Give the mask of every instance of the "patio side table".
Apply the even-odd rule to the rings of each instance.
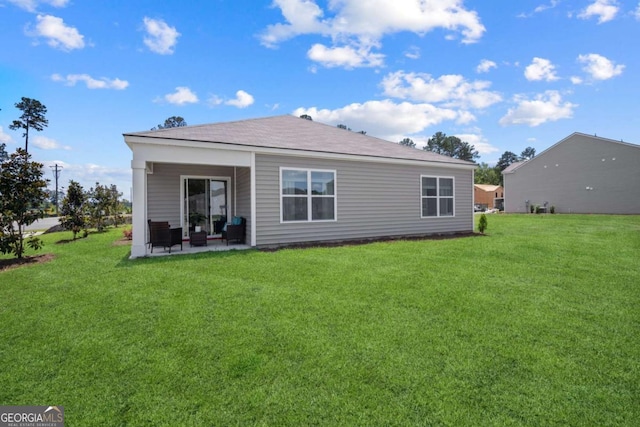
[[[207,232],[205,231],[201,231],[199,232],[191,232],[190,235],[190,245],[193,246],[206,246],[207,244]]]

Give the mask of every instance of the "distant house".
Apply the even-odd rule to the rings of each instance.
[[[133,191],[133,239],[131,257],[146,256],[147,220],[168,221],[172,227],[182,227],[184,240],[188,238],[190,229],[195,223],[213,239],[219,234],[221,221],[239,215],[246,219],[246,244],[256,248],[302,243],[367,239],[391,236],[412,236],[473,231],[473,173],[475,164],[312,121],[286,115],[273,117],[124,134],[125,141],[132,151]]]
[[[513,164],[503,171],[505,196],[505,212],[529,212],[531,206],[545,206],[549,209],[553,206],[556,212],[567,213],[640,214],[640,146],[610,139],[578,133],[574,133],[530,160]]]
[[[498,185],[474,184],[474,201],[475,205],[480,207],[485,210],[488,209],[503,209],[503,203],[504,191],[502,186]]]

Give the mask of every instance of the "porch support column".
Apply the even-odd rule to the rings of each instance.
[[[257,230],[256,195],[256,171],[255,152],[251,152],[250,179],[250,183],[251,213],[251,229],[250,246],[255,247],[256,246],[257,236]]]
[[[132,203],[132,226],[133,234],[132,239],[131,254],[130,258],[134,258],[146,256],[146,235],[147,231],[146,216],[146,161],[132,160],[131,164],[132,170],[132,182],[133,186]]]

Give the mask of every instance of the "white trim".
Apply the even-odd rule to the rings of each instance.
[[[135,258],[145,256],[147,248],[147,233],[148,229],[147,222],[147,181],[146,166],[144,162],[132,161],[131,165],[132,169],[132,202],[133,210],[132,221],[133,237],[130,257]]]
[[[188,223],[185,227],[184,220],[185,215],[184,212],[184,200],[185,196],[184,191],[184,179],[201,179],[217,181],[226,181],[226,188],[227,218],[231,217],[230,213],[231,207],[228,205],[232,204],[235,205],[235,200],[231,204],[231,177],[221,176],[184,175],[180,175],[180,197],[179,201],[180,211],[180,225],[183,229],[183,237],[188,237],[189,227]],[[234,212],[235,210],[235,206],[233,206]]]
[[[237,168],[235,165],[233,168],[234,173],[233,180],[233,201],[234,211],[232,216],[230,217],[236,216],[237,196]]]
[[[474,216],[475,210],[475,168],[472,172],[472,198],[471,213],[472,211],[471,220],[471,227],[472,233],[475,229],[475,214]],[[454,203],[455,205],[455,200]]]
[[[281,166],[279,169],[279,191],[280,213],[280,224],[305,223],[337,222],[337,208],[338,204],[337,185],[337,170],[333,169],[319,169],[311,168],[285,167]],[[282,186],[283,178],[283,172],[284,170],[302,171],[307,173],[307,195],[284,195]],[[307,220],[291,221],[285,221],[283,217],[283,197],[307,197]],[[334,177],[334,194],[330,196],[322,196],[318,195],[314,196],[311,192],[311,188],[312,180],[311,176],[313,172],[323,172],[332,173]],[[333,198],[334,202],[334,218],[325,220],[312,220],[312,201],[314,197],[318,197]]]
[[[456,201],[455,180],[454,176],[426,175],[420,175],[420,211],[421,219],[442,218],[454,218],[456,210],[455,207]],[[423,178],[436,178],[436,194],[435,198],[437,201],[436,211],[437,215],[435,216],[425,216],[423,210],[422,203],[423,199],[428,196],[423,196]],[[451,198],[453,202],[452,207],[453,210],[452,215],[440,215],[440,198],[444,198],[448,199]],[[452,196],[440,196],[440,179],[452,179]],[[429,198],[434,198],[434,196],[429,196]]]
[[[125,141],[129,146],[136,145],[148,147],[154,145],[161,147],[197,148],[211,150],[218,150],[227,152],[281,155],[296,157],[358,161],[376,163],[411,165],[433,167],[437,167],[468,170],[477,168],[478,164],[463,164],[422,160],[404,159],[388,157],[382,157],[315,151],[311,151],[287,148],[276,148],[224,143],[209,142],[186,140],[176,140],[160,138],[153,138],[137,136],[129,136],[125,135]],[[169,157],[164,161],[177,163]],[[240,162],[237,166],[249,166]],[[157,158],[152,160],[159,161]]]
[[[257,217],[256,208],[257,204],[256,191],[256,165],[255,152],[251,153],[250,177],[250,181],[251,189],[250,187],[251,211],[251,245],[252,247],[256,246],[257,242]]]

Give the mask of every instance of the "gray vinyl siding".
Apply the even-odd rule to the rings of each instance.
[[[251,222],[251,173],[250,168],[239,168],[236,169],[236,174],[235,176],[236,180],[234,184],[236,187],[236,215],[244,217],[246,220],[246,243],[250,244],[251,229],[253,225]]]
[[[391,236],[408,236],[440,233],[469,232],[473,230],[473,212],[472,208],[473,188],[472,171],[442,167],[416,166],[296,157],[264,155],[256,155],[256,186],[257,246],[263,246],[307,242],[375,238]],[[280,167],[336,170],[336,188],[337,220],[328,222],[281,223],[280,202]],[[455,217],[421,218],[421,179],[422,175],[454,177],[455,187]]]
[[[542,205],[545,201],[559,213],[596,213],[619,214],[640,214],[640,147],[581,134],[574,134],[513,171],[504,175],[505,191],[505,211],[510,212],[526,212],[526,199],[533,205]]]
[[[227,167],[199,165],[165,164],[159,163],[155,163],[153,169],[153,173],[147,175],[147,218],[156,221],[168,221],[172,227],[176,227],[180,226],[180,210],[182,202],[180,198],[181,175],[202,176],[210,176],[231,177],[231,193],[233,196],[233,185],[234,167]]]

